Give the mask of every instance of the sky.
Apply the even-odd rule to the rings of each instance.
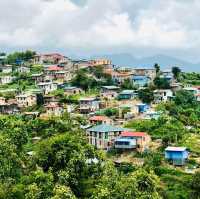
[[[85,56],[103,54],[128,53],[138,57],[152,56],[158,54],[163,54],[180,58],[188,61],[195,62],[200,61],[200,25],[199,21],[200,17],[200,0],[101,0],[0,0],[0,51],[6,51],[8,52],[16,50],[32,49],[41,52],[61,52],[67,55]]]

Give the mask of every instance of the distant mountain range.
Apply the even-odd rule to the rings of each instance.
[[[181,68],[183,70],[181,71],[190,72],[200,72],[200,63],[198,64],[196,64],[172,57],[164,55],[157,55],[149,57],[141,58],[137,58],[133,56],[130,54],[111,54],[109,55],[93,56],[89,58],[104,58],[111,59],[114,65],[122,66],[127,67],[140,67],[151,68],[156,63],[158,63],[161,67],[163,69],[168,69],[172,67],[173,66],[177,66]]]

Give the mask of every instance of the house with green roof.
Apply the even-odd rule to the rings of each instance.
[[[116,138],[119,137],[122,132],[127,130],[127,129],[110,125],[106,124],[101,124],[96,126],[95,126],[91,128],[87,129],[87,134],[89,143],[93,145],[98,149],[109,149],[113,144]]]

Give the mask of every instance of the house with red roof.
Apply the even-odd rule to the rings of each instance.
[[[142,152],[148,149],[151,141],[151,136],[144,132],[133,132],[125,131],[121,133],[120,137],[115,140],[115,148],[120,149],[129,149],[136,150]]]
[[[106,124],[112,125],[113,124],[113,120],[106,116],[93,116],[89,118],[89,121],[91,125],[95,125]]]
[[[45,69],[46,78],[47,76],[49,80],[60,80],[58,81],[62,82],[64,81],[66,72],[64,71],[63,67],[58,66],[56,65],[51,65],[53,66],[49,66],[49,67]]]

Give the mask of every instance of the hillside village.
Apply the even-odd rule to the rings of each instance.
[[[174,198],[187,198],[191,191],[184,183],[199,169],[200,161],[200,138],[199,134],[200,124],[200,85],[199,74],[185,73],[175,66],[169,66],[169,70],[162,70],[158,63],[148,68],[116,66],[112,64],[112,60],[103,59],[83,60],[74,60],[58,53],[41,54],[30,51],[7,54],[2,53],[0,57],[0,113],[2,118],[18,117],[20,121],[47,121],[61,122],[63,117],[67,117],[70,121],[64,128],[71,128],[70,125],[74,125],[73,129],[79,129],[90,145],[97,149],[105,152],[106,159],[111,161],[117,167],[131,169],[149,166],[159,176],[162,182],[162,189],[166,191],[166,198],[173,198],[174,189],[178,190]],[[25,151],[27,158],[34,158],[36,144],[41,143],[49,136],[46,131],[43,135],[39,131],[31,136],[31,140],[27,141]],[[97,158],[87,159],[91,163],[99,162]],[[179,193],[183,189],[188,189],[183,193]],[[52,127],[62,129],[62,123],[61,127]],[[53,133],[53,130],[46,130]]]

